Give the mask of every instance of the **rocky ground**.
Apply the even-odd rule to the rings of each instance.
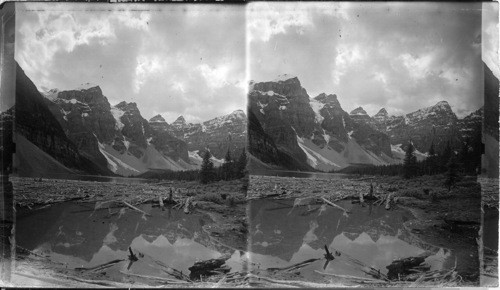
[[[173,181],[150,182],[144,183],[110,182],[103,182],[30,178],[19,178],[11,177],[14,189],[17,215],[27,215],[31,212],[53,204],[66,201],[99,203],[113,200],[127,203],[134,207],[144,203],[152,203],[158,207],[160,197],[167,205],[172,191],[172,200],[184,210],[186,200],[190,198],[189,212],[197,211],[207,214],[213,221],[204,225],[203,230],[210,236],[215,248],[228,251],[235,250],[246,250],[247,245],[246,198],[247,179],[217,182],[203,185],[197,182]],[[109,286],[122,287],[143,287],[154,285],[164,285],[166,281],[157,281],[145,279],[138,277],[129,277],[126,283],[110,281],[101,281],[97,274],[87,273],[84,278],[81,273],[77,273],[18,247],[15,265],[11,280],[11,286],[39,286],[52,287],[56,286],[81,287]],[[201,287],[213,284],[222,278],[213,277],[213,282],[207,281],[187,284],[174,282],[175,287],[194,286]]]
[[[405,207],[413,213],[415,218],[405,222],[405,227],[414,235],[416,243],[451,249],[477,248],[481,211],[481,191],[488,191],[489,201],[497,198],[493,191],[495,183],[489,182],[490,186],[481,186],[472,178],[463,178],[450,192],[442,186],[442,177],[425,177],[407,180],[396,177],[362,177],[345,179],[273,177],[267,176],[250,176],[249,180],[219,182],[203,185],[196,182],[168,181],[145,183],[119,183],[48,179],[18,178],[10,178],[14,185],[16,206],[19,214],[29,214],[30,211],[56,203],[71,200],[78,202],[98,202],[112,199],[125,201],[133,206],[143,203],[158,203],[159,196],[167,201],[172,188],[172,200],[182,203],[190,196],[192,203],[189,210],[207,214],[214,221],[203,226],[203,230],[208,233],[212,242],[219,248],[243,251],[247,249],[247,236],[246,201],[250,199],[263,198],[312,198],[320,202],[322,197],[332,202],[345,198],[358,199],[360,194],[367,195],[373,186],[373,193],[379,200],[391,196],[391,206]],[[16,263],[16,270],[12,278],[12,285],[41,286],[63,285],[85,287],[106,286],[133,287],[166,285],[165,281],[156,281],[130,277],[125,284],[109,281],[100,281],[98,276],[75,280],[75,273],[67,269],[61,269],[40,257],[29,255],[20,251]],[[271,277],[257,277],[250,273],[232,273],[216,275],[195,283],[169,285],[175,287],[210,287],[214,286],[239,287],[300,286],[298,287],[340,285],[336,279],[332,278],[329,284],[318,284],[288,277],[285,273]],[[465,281],[479,281],[477,265],[471,263],[458,270]],[[497,260],[489,254],[485,267],[497,264]],[[376,286],[376,282],[364,281],[353,281],[357,284]],[[487,275],[499,277],[492,269]],[[477,259],[473,254],[472,260]],[[464,259],[469,257],[458,257]]]
[[[479,233],[481,222],[481,200],[482,194],[488,196],[489,203],[495,204],[489,200],[498,200],[498,191],[491,190],[495,186],[488,186],[481,190],[481,185],[472,177],[465,177],[449,191],[443,186],[444,176],[423,177],[407,180],[397,177],[363,177],[339,179],[320,178],[304,179],[300,178],[269,176],[251,176],[249,185],[248,198],[299,198],[314,197],[318,200],[322,197],[334,201],[346,198],[357,199],[360,194],[367,195],[373,185],[373,194],[381,199],[392,196],[391,203],[405,208],[411,211],[415,218],[407,221],[404,226],[416,239],[419,244],[425,244],[431,247],[443,247],[461,253],[458,258],[463,260],[478,261],[477,249],[480,242]],[[470,282],[479,281],[479,263],[471,262],[458,266],[457,271],[462,274],[463,279]]]

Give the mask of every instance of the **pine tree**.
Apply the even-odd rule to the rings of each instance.
[[[432,142],[430,147],[429,150],[429,156],[431,157],[436,155],[433,142]]]
[[[214,180],[216,174],[215,173],[214,165],[212,161],[210,160],[211,156],[210,150],[206,149],[203,158],[200,171],[200,182],[204,184],[208,183]]]
[[[455,154],[451,154],[450,158],[446,166],[447,166],[447,171],[445,174],[446,178],[445,183],[445,185],[448,189],[450,191],[452,186],[457,182],[459,178],[458,169],[458,164],[456,159]]]
[[[222,173],[222,178],[225,180],[229,180],[233,178],[233,161],[230,154],[230,151],[229,148],[224,159],[224,162],[221,167]]]
[[[417,175],[417,160],[414,152],[415,150],[411,141],[410,142],[406,151],[403,166],[404,178],[411,178]]]
[[[430,175],[436,174],[438,170],[437,170],[436,166],[437,168],[436,160],[437,156],[435,151],[433,141],[430,146],[428,156],[425,161],[427,169],[427,173]]]
[[[243,148],[242,152],[235,167],[236,167],[236,175],[238,178],[242,178],[245,177],[246,173],[247,157],[245,148]]]
[[[447,164],[445,163],[448,162],[452,154],[452,149],[449,141],[448,141],[446,146],[443,150],[442,154],[441,155],[441,160],[443,164]]]

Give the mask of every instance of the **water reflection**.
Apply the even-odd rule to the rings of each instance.
[[[317,205],[293,207],[293,200],[255,200],[250,203],[250,250],[253,254],[251,260],[254,270],[288,266],[314,258],[322,258],[325,252],[324,245],[329,246],[330,250],[337,250],[342,254],[329,263],[324,271],[325,259],[314,262],[301,270],[303,276],[313,281],[318,279],[318,274],[314,270],[343,275],[366,276],[359,264],[353,263],[353,259],[361,261],[363,265],[380,269],[381,273],[387,274],[386,266],[390,264],[393,260],[423,254],[426,250],[411,243],[412,238],[402,227],[403,222],[411,217],[410,213],[400,209],[388,211],[383,207],[354,205],[349,201],[337,202],[340,206],[349,210],[352,214],[346,215],[338,209]],[[452,255],[448,250],[441,249],[426,259],[426,263],[431,266],[433,270],[443,268],[443,264]]]
[[[257,170],[251,170],[250,175],[274,176],[283,177],[307,178],[338,179],[343,179],[354,175],[349,174],[337,173],[313,172],[291,171],[281,170],[273,170],[261,169]]]
[[[122,183],[155,183],[157,180],[138,178],[132,178],[116,176],[107,176],[89,175],[67,174],[57,174],[51,173],[37,172],[36,175],[24,175],[14,174],[10,176],[15,177],[38,178],[58,179],[69,180],[94,181],[99,182]]]
[[[22,247],[47,256],[53,261],[65,264],[69,268],[91,268],[118,259],[124,260],[106,270],[107,277],[119,279],[126,273],[165,277],[169,276],[162,267],[171,267],[189,275],[188,268],[198,261],[220,257],[226,249],[215,248],[207,234],[203,231],[202,226],[209,221],[208,217],[197,213],[186,215],[182,212],[168,208],[162,211],[149,205],[143,205],[139,208],[152,216],[145,216],[135,211],[115,205],[109,208],[103,205],[97,207],[93,204],[64,203],[54,205],[18,219],[16,236],[17,242]],[[235,272],[243,269],[240,251],[231,251],[232,257],[226,262]],[[129,247],[142,258],[129,265],[128,256]]]

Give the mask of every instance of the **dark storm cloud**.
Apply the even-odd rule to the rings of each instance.
[[[455,111],[461,116],[482,106],[481,18],[481,4],[433,3],[364,3],[318,4],[296,3],[265,5],[255,3],[248,19],[250,26],[259,27],[259,31],[254,30],[250,47],[251,78],[256,80],[273,79],[277,74],[287,73],[297,75],[312,98],[322,92],[337,94],[345,110],[349,111],[361,105],[372,115],[385,106],[389,112],[398,114],[412,111],[422,107],[432,105],[441,100],[447,100]],[[267,23],[279,22],[283,18],[288,25],[283,29],[275,29]],[[261,30],[269,32],[267,37],[258,37]],[[284,44],[279,52],[276,44]],[[286,13],[276,15],[273,11],[281,11]],[[287,11],[294,15],[289,18]]]
[[[186,5],[166,5],[160,6],[132,5],[120,6],[116,5],[60,4],[29,3],[18,5],[17,14],[16,59],[38,87],[70,89],[87,82],[98,84],[113,105],[121,101],[136,102],[145,119],[160,113],[170,122],[182,113],[188,121],[201,121],[244,108],[246,103],[245,86],[245,32],[244,6]],[[90,6],[94,11],[89,13]]]

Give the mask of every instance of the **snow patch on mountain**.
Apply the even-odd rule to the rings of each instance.
[[[194,150],[196,151],[188,151],[188,155],[190,159],[193,159],[200,162],[201,165],[202,157],[198,154],[199,150]]]
[[[122,130],[124,126],[124,125],[121,121],[121,117],[123,116],[125,112],[115,107],[111,107],[111,113],[115,119],[116,122],[115,127],[118,130]]]
[[[259,111],[263,114],[265,114],[263,109],[266,107],[267,107],[268,104],[262,104],[259,100],[258,103],[257,103],[260,108],[260,109]]]
[[[123,143],[126,148],[127,152],[130,146],[130,142],[128,140],[127,141],[125,136],[124,135],[123,138]]]
[[[274,79],[273,82],[281,82],[294,78],[296,78],[296,76],[288,74],[280,74],[282,75],[278,75],[277,78]]]
[[[405,150],[402,148],[402,144],[397,144],[395,145],[391,144],[391,151],[394,159],[399,163],[403,162],[404,159],[406,154]],[[415,149],[414,153],[417,159],[417,161],[422,161],[426,159],[428,157],[428,153],[423,153]]]
[[[328,145],[331,138],[332,137],[328,134],[327,134],[325,130],[323,128],[323,137],[325,140],[327,145]]]
[[[87,83],[82,84],[78,86],[78,87],[74,89],[77,90],[87,90],[91,88],[98,87],[98,85],[91,83],[87,82]]]
[[[227,115],[217,117],[213,119],[203,122],[201,125],[202,132],[204,132],[208,129],[209,130],[213,130],[232,123],[236,120],[242,120],[246,118],[245,113],[241,110],[237,110]]]
[[[324,106],[324,104],[316,100],[312,99],[310,99],[310,105],[313,110],[315,114],[315,119],[318,124],[321,124],[325,117],[321,116],[320,111]]]
[[[177,171],[195,169],[199,167],[197,164],[189,164],[181,159],[176,161],[171,158],[160,153],[153,145],[149,145],[144,149],[140,149],[143,153],[142,158],[137,158],[133,155],[126,152],[122,154],[114,149],[111,145],[105,144],[99,142],[99,150],[108,162],[108,168],[115,173],[124,176],[134,176],[153,169],[172,170]]]
[[[41,94],[46,98],[52,101],[53,101],[58,98],[58,97],[60,90],[56,88],[46,91],[40,91]]]
[[[320,154],[315,151],[316,148],[313,149],[308,147],[305,142],[303,138],[297,136],[297,141],[299,146],[306,155],[307,157],[307,163],[313,167],[316,168],[323,165],[327,165],[336,167],[340,168],[340,166],[324,157]],[[313,143],[309,140],[308,144],[309,145]]]
[[[127,164],[111,153],[106,150],[108,146],[99,142],[99,150],[104,157],[105,157],[108,162],[108,168],[114,173],[126,176],[128,176],[141,173],[140,172],[140,171]]]
[[[394,145],[391,144],[391,149],[392,153],[401,154],[405,155],[405,151],[401,148],[402,144],[398,144]]]

